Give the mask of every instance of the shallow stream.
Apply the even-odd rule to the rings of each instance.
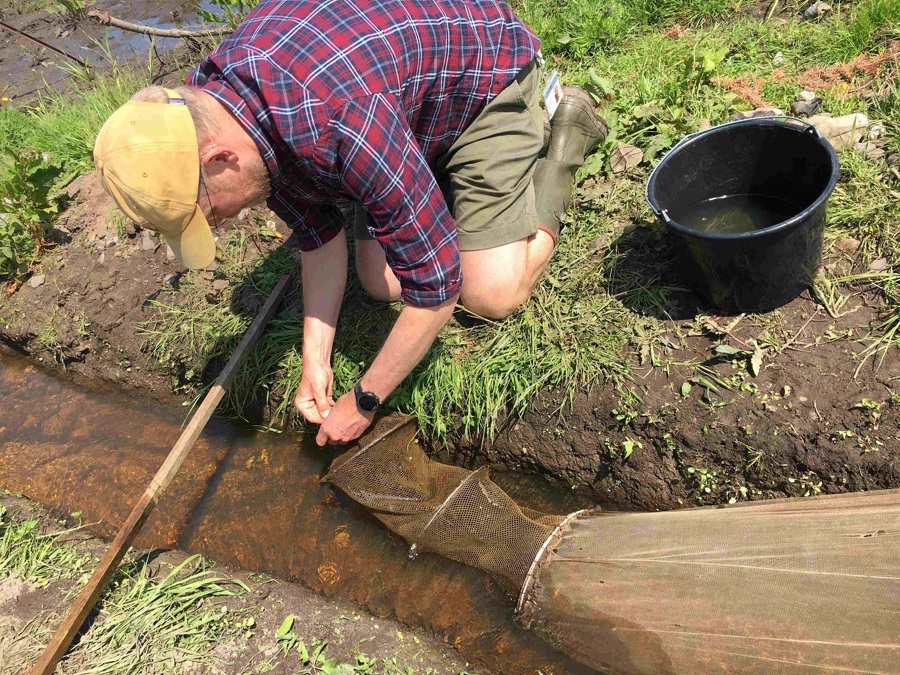
[[[406,544],[336,489],[318,481],[339,450],[319,450],[308,436],[258,432],[214,417],[145,526],[136,545],[143,548],[177,548],[233,564],[241,569],[263,571],[300,583],[322,593],[351,599],[378,616],[391,616],[408,625],[429,630],[456,647],[465,658],[500,673],[591,673],[513,622],[511,606],[487,574],[428,553],[410,561]],[[188,409],[124,395],[119,390],[48,374],[21,357],[0,351],[0,486],[69,514],[78,511],[96,533],[109,539],[116,531],[178,437]],[[565,498],[524,479],[500,475],[496,480],[522,504],[549,511],[568,512],[576,507]]]

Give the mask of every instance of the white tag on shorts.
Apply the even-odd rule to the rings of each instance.
[[[561,85],[558,71],[553,71],[544,90],[543,95],[545,105],[549,118],[552,119],[555,113],[557,108],[563,97],[563,93]]]

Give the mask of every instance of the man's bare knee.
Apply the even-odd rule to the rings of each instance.
[[[507,318],[520,308],[528,300],[529,294],[511,290],[509,287],[489,289],[491,288],[483,288],[473,292],[467,292],[464,284],[461,294],[462,304],[470,311],[480,316],[491,319],[500,320]]]
[[[399,300],[401,296],[401,289],[399,281],[387,264],[383,251],[376,242],[368,241],[357,241],[356,267],[357,275],[366,293],[378,301],[391,302]]]
[[[371,269],[357,262],[357,275],[365,292],[373,298],[380,301],[387,302],[393,302],[399,300],[401,296],[401,291],[399,282],[388,267],[386,270]]]

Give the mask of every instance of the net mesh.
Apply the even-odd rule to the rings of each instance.
[[[325,479],[365,506],[391,530],[405,538],[411,545],[411,553],[429,551],[490,572],[499,577],[510,592],[519,592],[538,553],[563,518],[520,508],[504,491],[491,481],[486,469],[471,471],[437,462],[427,457],[415,440],[416,427],[413,419],[387,418],[380,422],[359,446],[336,459]]]
[[[548,550],[535,581],[524,595],[520,619],[565,653],[604,672],[623,673],[900,673],[900,491],[890,490],[790,500],[761,501],[725,508],[710,507],[657,513],[599,513],[574,519]]]

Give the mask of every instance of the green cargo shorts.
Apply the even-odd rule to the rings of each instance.
[[[439,157],[432,169],[456,224],[461,250],[483,250],[503,245],[526,238],[536,233],[539,226],[532,177],[543,140],[543,113],[540,106],[541,90],[541,74],[537,60],[533,60],[503,91],[486,106],[446,153]],[[373,239],[367,227],[368,217],[362,205],[357,203],[353,219],[353,233],[356,239]]]

